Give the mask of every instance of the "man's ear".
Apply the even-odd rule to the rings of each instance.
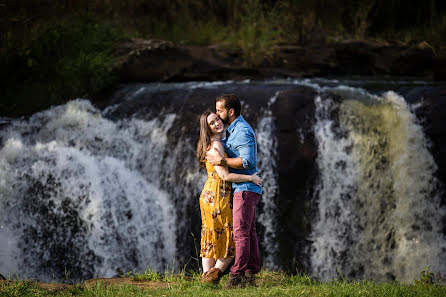
[[[230,109],[229,110],[229,116],[232,117],[233,116],[235,112],[233,108],[232,108]]]

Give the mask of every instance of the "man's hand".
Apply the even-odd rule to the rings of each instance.
[[[221,156],[219,152],[216,148],[211,148],[206,154],[206,158],[208,162],[214,166],[227,166],[224,156]]]

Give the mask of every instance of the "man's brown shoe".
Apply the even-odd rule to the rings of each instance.
[[[247,272],[245,274],[245,280],[246,284],[251,286],[256,287],[255,274]]]
[[[245,276],[243,275],[235,275],[229,274],[229,278],[228,281],[224,287],[225,289],[236,288],[244,288],[246,284],[245,281]]]
[[[217,284],[220,280],[223,274],[221,270],[217,268],[214,267],[202,275],[202,282],[205,282]]]

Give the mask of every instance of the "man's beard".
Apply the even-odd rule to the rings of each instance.
[[[225,126],[226,125],[230,122],[228,122],[228,118],[224,119],[220,117],[220,118]]]

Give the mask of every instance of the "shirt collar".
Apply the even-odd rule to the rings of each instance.
[[[237,123],[238,122],[243,120],[245,119],[241,116],[243,115],[239,115],[231,124],[227,129],[229,132],[230,133],[232,133],[234,131],[235,127],[235,126]]]

